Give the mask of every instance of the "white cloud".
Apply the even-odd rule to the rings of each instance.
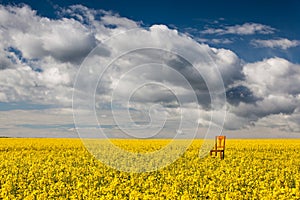
[[[255,103],[257,104],[248,104],[242,103],[238,106],[232,109],[233,113],[237,114],[239,116],[245,117],[247,118],[255,121],[266,116],[271,115],[282,113],[287,114],[292,114],[299,104],[299,100],[294,98],[295,97],[289,96],[270,95],[266,97],[262,100]]]
[[[298,87],[300,83],[300,65],[292,63],[284,59],[275,57],[275,58],[266,59],[262,61],[253,63],[246,64],[243,68],[243,72],[245,76],[245,81],[248,87],[253,91],[256,96],[261,97],[265,97],[269,95],[275,94],[286,95],[295,95],[300,93],[300,88]]]
[[[81,6],[73,6],[68,9],[61,12],[61,16],[67,16],[59,19],[51,19],[37,15],[36,11],[25,5],[19,6],[0,6],[0,7],[0,36],[1,40],[0,47],[0,84],[1,90],[0,101],[12,101],[16,102],[21,101],[28,101],[46,104],[54,104],[71,106],[72,90],[73,82],[78,68],[84,57],[102,40],[114,34],[119,33],[129,28],[135,28],[139,24],[129,19],[120,17],[113,13],[100,10],[94,10]],[[108,55],[109,51],[103,51],[102,55]],[[105,26],[114,24],[114,28]],[[95,16],[101,16],[98,20]],[[75,20],[76,16],[81,20]]]
[[[82,24],[86,24],[86,26],[93,34],[98,41],[103,41],[112,35],[115,35],[124,31],[140,27],[141,22],[137,22],[124,17],[122,17],[117,14],[113,13],[109,11],[100,10],[96,10],[79,5],[73,5],[66,9],[63,9],[60,14],[62,17],[66,17],[73,18],[77,20]]]
[[[105,15],[107,16],[103,16],[101,19],[105,25],[116,25],[118,27],[125,27],[129,29],[136,28],[138,27],[138,23],[137,23],[133,21],[123,17],[117,16]]]
[[[231,84],[235,81],[237,81],[243,77],[241,71],[243,67],[243,63],[234,52],[231,51],[226,49],[220,49],[212,48],[214,54],[211,55],[220,72],[222,75],[223,80],[226,87]]]
[[[205,30],[201,32],[204,34],[216,34],[220,35],[229,34],[246,35],[261,34],[269,34],[274,33],[275,29],[270,26],[256,23],[245,23],[241,25],[227,26],[225,26],[221,28],[208,28]]]
[[[60,61],[66,62],[71,61],[80,61],[96,44],[96,40],[90,32],[84,25],[73,19],[64,18],[57,20],[51,20],[47,18],[38,16],[35,11],[26,6],[20,7],[5,7],[1,6],[0,9],[1,24],[2,28],[4,42],[2,44],[3,48],[11,46],[16,48],[22,52],[23,56],[29,59],[40,59],[47,56],[50,56]]]
[[[248,87],[253,93],[253,94],[257,99],[255,103],[244,103],[242,102],[238,105],[230,106],[231,108],[230,112],[235,115],[240,117],[242,122],[244,120],[244,125],[251,124],[255,124],[259,126],[274,127],[282,129],[283,127],[280,123],[285,122],[285,129],[290,126],[290,131],[298,131],[300,127],[300,123],[295,123],[295,119],[297,118],[300,107],[300,90],[298,86],[300,83],[300,66],[292,63],[284,59],[275,57],[275,58],[266,59],[259,62],[246,64],[243,68],[244,80],[237,83]]]
[[[229,44],[233,43],[233,41],[227,38],[223,39],[215,39],[217,38],[211,39],[201,38],[199,39],[195,39],[198,41],[203,43],[214,44]]]
[[[285,50],[289,48],[298,46],[300,45],[300,41],[298,40],[291,40],[284,38],[279,38],[281,39],[266,40],[256,39],[251,41],[251,44],[257,47],[264,47],[275,48],[279,48]]]

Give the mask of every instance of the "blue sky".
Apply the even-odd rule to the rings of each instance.
[[[125,30],[136,28],[146,30],[150,33],[167,31],[177,39],[169,38],[172,48],[179,48],[183,51],[193,51],[194,45],[198,44],[207,51],[219,69],[224,82],[228,114],[223,128],[235,137],[300,137],[300,92],[297,86],[300,82],[300,23],[300,2],[295,0],[279,1],[204,1],[91,1],[10,1],[0,0],[1,8],[0,17],[1,44],[0,69],[0,108],[1,116],[0,135],[10,136],[77,137],[76,131],[73,127],[72,94],[77,72],[84,59],[93,48],[102,43],[108,38]],[[176,107],[169,94],[158,88],[159,93],[151,93],[153,88],[141,90],[150,98],[137,100],[139,108],[159,101],[165,109]],[[199,123],[204,131],[207,126],[209,100],[197,93],[199,104],[202,108]],[[180,67],[173,66],[183,74],[197,92],[207,89],[200,86],[203,80],[196,81]],[[103,127],[115,127],[110,118],[108,110],[99,109],[98,113],[103,123]],[[99,99],[106,97],[111,86],[107,86],[103,91],[99,89]],[[128,89],[133,83],[131,78],[126,79],[123,86]],[[166,131],[175,132],[174,121],[169,123]],[[187,46],[186,37],[191,38],[194,42]],[[180,86],[168,77],[163,80]],[[108,49],[103,58],[113,54]],[[115,73],[106,75],[115,80]],[[138,113],[133,113],[135,117],[140,119]],[[161,35],[161,45],[165,42]],[[135,38],[142,43],[143,38]],[[159,73],[151,71],[157,77]],[[80,92],[83,88],[75,88]],[[95,124],[88,124],[90,128]],[[116,49],[121,48],[117,44]],[[156,112],[161,111],[158,107]]]

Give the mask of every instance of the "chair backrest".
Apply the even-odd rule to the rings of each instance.
[[[216,136],[216,141],[215,148],[218,149],[224,150],[225,148],[225,144],[226,136]]]

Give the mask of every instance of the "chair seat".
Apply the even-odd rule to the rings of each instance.
[[[211,152],[224,152],[224,150],[211,150]]]

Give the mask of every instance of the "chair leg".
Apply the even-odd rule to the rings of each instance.
[[[225,153],[223,150],[221,154],[221,159],[224,159]]]

